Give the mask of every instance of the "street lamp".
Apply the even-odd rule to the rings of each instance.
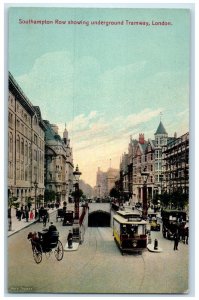
[[[36,178],[34,182],[33,185],[34,183],[35,193],[35,220],[36,218],[36,196],[38,185],[37,180],[36,182]]]
[[[74,195],[75,205],[75,220],[78,220],[79,223],[79,179],[82,173],[79,171],[78,164],[76,167],[76,170],[73,172],[75,184],[74,183],[75,191]]]
[[[147,181],[149,174],[150,173],[146,171],[146,166],[142,172],[141,171],[141,175],[143,178],[143,213],[142,215],[143,219],[147,219]]]
[[[77,164],[75,171],[73,172],[75,184],[74,182],[75,191],[74,193],[75,211],[74,221],[73,232],[73,238],[74,240],[77,239],[79,243],[80,238],[79,221],[79,179],[81,174],[82,174],[79,170],[78,166]]]

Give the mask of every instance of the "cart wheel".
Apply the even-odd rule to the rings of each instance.
[[[42,260],[42,251],[41,246],[37,244],[37,246],[36,244],[33,248],[33,256],[36,263],[39,264]]]
[[[62,260],[63,256],[63,246],[61,242],[61,241],[58,240],[57,246],[54,251],[55,256],[58,261]]]

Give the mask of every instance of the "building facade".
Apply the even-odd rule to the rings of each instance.
[[[96,185],[94,189],[95,197],[98,198],[104,198],[109,197],[110,191],[115,185],[115,183],[119,178],[119,170],[110,167],[106,172],[101,171],[99,167],[98,168],[96,179]]]
[[[189,195],[189,134],[188,132],[178,138],[175,135],[175,139],[169,141],[167,145],[163,149],[163,175],[164,173],[163,182],[163,190],[170,194],[176,191],[180,191],[185,194]]]
[[[142,203],[143,197],[144,180],[146,180],[143,175],[143,171],[147,172],[147,198],[149,206],[155,194],[161,194],[165,191],[172,193],[173,191],[181,189],[183,193],[188,193],[189,185],[189,165],[188,161],[189,153],[189,134],[187,133],[178,138],[177,139],[176,132],[173,137],[169,137],[161,121],[154,135],[154,139],[149,139],[146,141],[143,133],[139,135],[138,140],[133,140],[131,136],[128,151],[128,155],[124,152],[120,164],[120,183],[119,181],[120,192],[124,193],[128,196],[131,203],[134,204],[138,202]]]
[[[55,201],[60,203],[64,201],[68,202],[71,194],[73,190],[73,163],[72,150],[70,146],[70,142],[66,128],[65,128],[62,139],[58,133],[58,127],[55,125],[50,123],[49,121],[45,120],[46,129],[45,136],[45,187],[46,191],[50,192],[54,192],[55,196]]]
[[[36,195],[41,200],[43,199],[44,191],[44,161],[45,143],[44,139],[46,126],[43,121],[39,107],[33,106],[32,104],[19,86],[11,74],[9,73],[8,111],[8,179],[8,197],[15,197],[21,206],[26,205],[29,200],[34,201]],[[37,189],[35,192],[35,182],[37,182]]]

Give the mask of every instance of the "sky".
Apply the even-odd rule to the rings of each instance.
[[[183,9],[163,9],[105,8],[44,8],[16,7],[9,9],[8,44],[8,68],[32,104],[40,107],[43,119],[58,125],[61,137],[66,124],[73,151],[74,165],[78,164],[82,174],[81,179],[93,186],[95,185],[97,168],[100,167],[102,171],[106,171],[110,166],[119,169],[120,159],[123,153],[128,151],[128,145],[131,135],[133,139],[138,139],[139,133],[144,133],[146,140],[153,138],[160,121],[160,117],[169,136],[173,136],[175,131],[179,136],[189,131],[189,89],[190,21],[189,10]],[[50,24],[25,24],[30,20],[47,20]],[[56,20],[63,21],[83,21],[78,24],[56,24]],[[92,21],[121,22],[117,24],[91,24]],[[154,22],[170,21],[171,25],[163,26],[153,25]],[[151,25],[129,25],[129,22],[147,22]]]

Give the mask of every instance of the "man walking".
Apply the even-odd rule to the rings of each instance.
[[[174,250],[178,250],[179,237],[177,229],[174,235]]]

